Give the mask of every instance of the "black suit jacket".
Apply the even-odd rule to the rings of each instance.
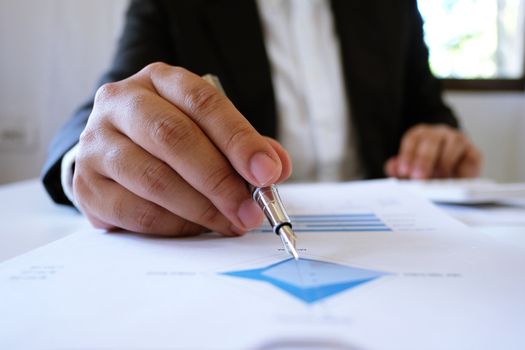
[[[331,0],[337,34],[340,41],[345,78],[350,101],[352,122],[356,131],[358,152],[367,178],[382,177],[385,160],[397,152],[402,134],[410,127],[419,123],[445,123],[457,127],[457,121],[442,101],[439,83],[429,71],[427,49],[423,42],[422,21],[417,9],[416,0]],[[199,75],[210,73],[218,75],[228,96],[249,121],[264,135],[275,136],[277,132],[275,102],[268,59],[255,0],[134,0],[128,9],[125,27],[111,69],[103,77],[100,84],[123,79],[135,73],[148,64],[157,61],[183,66]],[[48,159],[43,170],[43,179],[46,189],[57,203],[69,203],[60,185],[60,162],[63,155],[75,144],[84,128],[93,105],[92,99],[77,111],[52,142]]]

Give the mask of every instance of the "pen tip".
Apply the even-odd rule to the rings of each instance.
[[[296,238],[295,234],[290,226],[286,225],[284,225],[280,228],[279,232],[279,236],[280,236],[286,251],[289,254],[296,260],[299,260],[299,256],[296,249]]]
[[[292,255],[293,259],[297,261],[299,260],[299,256],[295,248],[293,247],[289,247],[288,253],[291,255]]]

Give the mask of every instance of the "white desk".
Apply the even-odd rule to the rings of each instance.
[[[55,205],[48,196],[39,180],[31,180],[8,185],[0,186],[0,218],[2,222],[2,228],[0,232],[0,262],[24,253],[70,234],[81,228],[89,227],[88,221],[74,209],[68,207]]]
[[[0,262],[24,253],[70,234],[76,231],[90,226],[87,220],[74,209],[53,204],[45,192],[44,188],[38,180],[31,180],[8,185],[0,186],[0,217],[3,223],[3,227],[0,231]],[[480,206],[476,207],[440,206],[446,211],[482,234],[490,236],[501,242],[523,248],[525,253],[525,206]]]
[[[240,266],[263,266],[263,262],[276,265],[274,257],[266,258],[269,250],[263,247],[257,254],[257,261],[248,250],[238,249],[239,257],[222,259],[219,268],[213,255],[207,256],[196,245],[202,237],[176,241],[152,240],[129,236],[107,235],[91,231],[69,236],[67,241],[33,253],[35,260],[25,261],[24,257],[1,264],[9,274],[3,274],[1,313],[12,323],[0,328],[0,348],[41,348],[24,344],[37,344],[57,348],[114,348],[163,348],[180,345],[177,349],[194,348],[195,336],[206,335],[205,343],[216,348],[224,341],[232,340],[234,344],[253,344],[255,349],[283,349],[316,348],[315,342],[327,349],[388,349],[451,348],[460,350],[486,348],[523,349],[525,341],[522,334],[524,282],[519,278],[525,255],[525,207],[499,206],[465,208],[448,206],[444,209],[472,225],[476,233],[492,237],[480,240],[459,226],[458,234],[464,233],[463,240],[450,250],[448,244],[456,244],[451,234],[458,225],[453,222],[440,230],[445,239],[436,236],[436,250],[421,251],[422,247],[430,247],[423,238],[404,231],[405,242],[394,248],[403,258],[405,253],[418,257],[420,253],[435,255],[433,260],[424,262],[430,269],[413,271],[415,260],[408,259],[389,277],[368,289],[356,290],[351,299],[332,299],[331,304],[304,304],[274,290],[272,286],[251,287],[246,283],[221,278],[216,271],[238,271]],[[0,203],[5,224],[0,233],[0,261],[14,257],[44,244],[89,227],[89,223],[73,209],[54,205],[48,198],[38,180],[0,187]],[[206,247],[217,250],[221,247],[238,248],[249,243],[252,248],[259,246],[257,235],[247,235],[248,241],[224,239],[206,241]],[[393,241],[385,234],[380,245],[376,240],[352,248],[355,253],[367,245],[381,250],[361,258],[360,262],[373,261],[373,254],[389,256]],[[430,208],[428,217],[415,206],[405,210],[410,214],[418,212],[423,223],[449,219]],[[451,270],[446,258],[458,255],[460,270]],[[361,188],[359,204],[372,194]],[[442,271],[433,269],[436,260],[444,262]],[[520,247],[516,249],[493,249],[506,244]],[[487,280],[487,274],[502,273],[497,279]],[[96,251],[99,264],[91,263]],[[249,261],[249,265],[239,265],[239,261]],[[110,274],[100,274],[109,266]],[[398,200],[404,193],[394,192]],[[63,278],[47,278],[45,274]],[[201,258],[205,263],[194,265]],[[328,244],[330,251],[336,244]]]

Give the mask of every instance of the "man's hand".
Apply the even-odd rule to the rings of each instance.
[[[399,154],[389,159],[385,165],[385,173],[389,176],[401,178],[423,179],[438,178],[456,178],[475,177],[479,175],[481,169],[482,157],[479,151],[467,138],[463,133],[451,127],[444,125],[425,125],[421,124],[413,127],[406,132],[402,139]]]
[[[73,182],[73,192],[78,205],[94,226],[107,229],[121,228],[137,232],[167,235],[189,235],[211,230],[227,235],[239,235],[260,224],[264,216],[250,196],[246,181],[256,186],[262,186],[285,180],[292,170],[288,155],[276,141],[262,136],[255,130],[226,97],[198,76],[182,68],[156,62],[126,80],[102,86],[97,92],[94,107],[86,127],[80,138]]]

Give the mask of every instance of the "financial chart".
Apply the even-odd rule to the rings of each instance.
[[[254,280],[269,283],[292,296],[306,303],[311,304],[366,283],[388,274],[384,272],[359,268],[328,262],[310,259],[303,259],[296,260],[292,258],[258,269],[254,269],[226,272],[222,275]]]
[[[361,213],[327,214],[297,215],[290,216],[293,226],[295,232],[299,233],[338,232],[390,232],[393,230],[374,213],[367,212]],[[255,231],[258,232],[272,232],[271,227],[267,224]]]
[[[0,327],[0,349],[56,348],[67,349],[262,349],[309,348],[277,346],[307,339],[315,344],[336,344],[335,349],[518,349],[525,348],[523,333],[525,282],[521,277],[525,258],[516,248],[495,244],[446,215],[430,203],[411,195],[390,181],[282,187],[282,195],[298,236],[299,261],[288,258],[278,237],[266,226],[240,237],[227,238],[215,233],[193,237],[168,239],[147,237],[130,233],[108,233],[96,230],[81,231],[0,265],[0,313],[6,321]]]

